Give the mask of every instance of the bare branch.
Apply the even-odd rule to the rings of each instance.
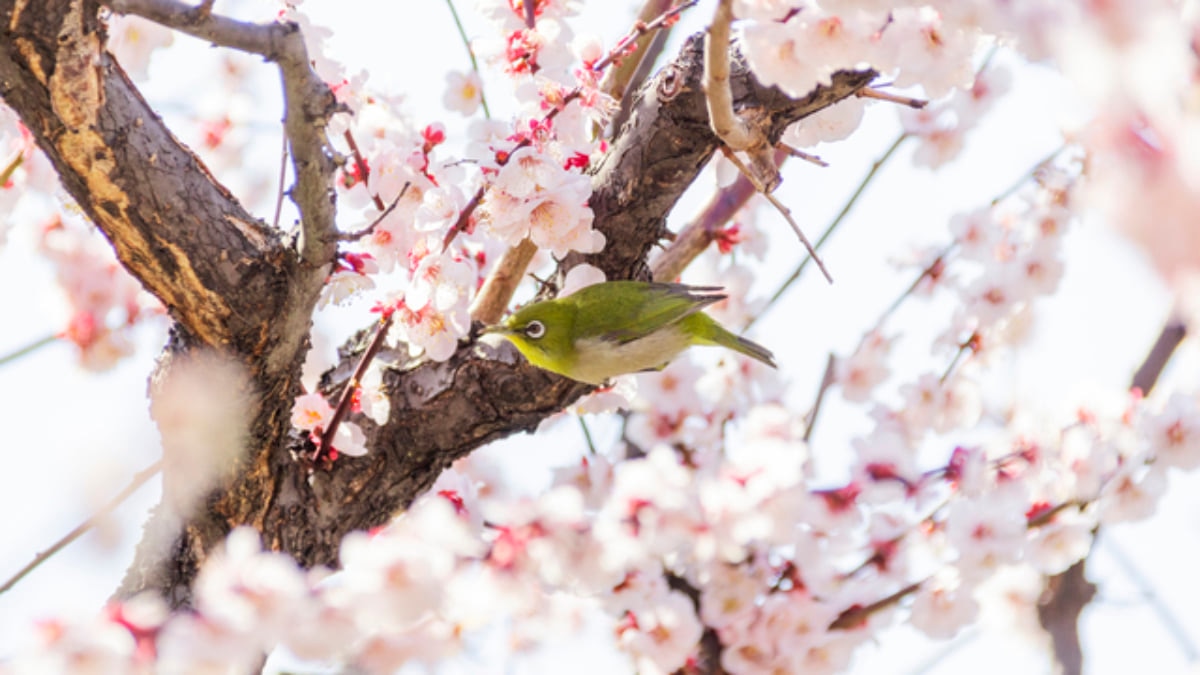
[[[776,148],[784,151],[789,155],[803,160],[824,168],[829,166],[829,163],[823,160],[818,156],[800,150],[784,143],[777,143]]]
[[[100,521],[108,516],[142,486],[161,471],[163,467],[163,460],[160,459],[133,476],[126,487],[82,523],[65,535],[44,551],[36,555],[34,559],[0,586],[0,595],[7,591],[47,560],[74,541],[95,527]]]
[[[748,151],[763,144],[761,135],[736,113],[733,107],[733,97],[730,85],[730,29],[732,21],[732,0],[719,0],[705,40],[705,86],[707,110],[713,131],[724,144],[734,151]]]
[[[718,191],[700,213],[678,233],[671,244],[654,262],[652,268],[654,280],[662,282],[674,282],[693,260],[705,250],[717,236],[723,225],[733,218],[737,211],[742,208],[758,190],[745,175],[739,174],[738,178],[730,185]]]
[[[343,136],[351,152],[359,178],[364,190],[368,189],[369,184],[370,172],[369,167],[358,146],[356,140],[350,130],[348,129],[344,132]],[[370,196],[378,211],[385,211],[384,203],[378,194],[371,194]]]
[[[497,323],[503,314],[532,259],[536,255],[538,248],[530,239],[526,238],[521,243],[507,251],[485,281],[470,309],[471,319],[489,325]]]
[[[319,459],[325,451],[332,446],[338,428],[350,410],[350,405],[371,363],[382,348],[393,321],[393,316],[391,312],[384,312],[381,317],[371,341],[365,351],[360,358],[352,376],[346,383],[327,428],[321,434],[313,459]]]
[[[833,283],[832,277],[814,247],[809,241],[792,216],[791,211],[761,185],[757,183],[755,176],[728,148],[722,148],[726,156],[739,170],[743,174],[756,183],[756,187],[766,200],[772,204],[783,216],[803,244],[810,258],[814,260],[829,283]]]
[[[286,134],[290,142],[296,185],[291,194],[301,214],[301,258],[308,265],[318,268],[331,264],[336,253],[335,209],[332,189],[335,167],[325,129],[328,119],[336,110],[336,102],[330,89],[313,71],[303,38],[297,25],[280,23],[258,24],[238,21],[213,14],[203,7],[198,10],[177,0],[111,0],[110,5],[117,13],[136,15],[219,45],[261,55],[279,66],[284,87]]]
[[[924,109],[928,104],[927,100],[895,94],[889,93],[873,87],[869,87],[858,91],[856,97],[874,99],[894,103],[915,109]]]
[[[47,335],[6,354],[0,355],[0,366],[5,365],[36,351],[45,346],[52,344],[63,336],[60,334]]]
[[[867,187],[871,184],[881,168],[888,163],[898,149],[906,139],[910,137],[907,133],[901,133],[877,160],[872,165],[859,184],[854,192],[817,241],[814,248],[819,250],[827,240],[839,227],[864,193]],[[797,267],[792,274],[777,290],[768,301],[761,312],[760,316],[769,308],[779,301],[789,288],[799,279],[811,258],[806,258]]]
[[[646,57],[651,41],[669,33],[669,26],[656,33],[648,31],[638,35],[630,53],[617,60],[605,74],[600,84],[600,90],[617,101],[621,101],[630,83]],[[638,24],[643,25],[650,22],[671,8],[672,0],[646,0],[638,16]]]
[[[825,395],[834,382],[834,374],[836,363],[836,358],[833,353],[830,353],[827,360],[827,364],[821,381],[815,401],[807,417],[807,422],[803,438],[806,443],[810,441]]]
[[[392,202],[384,209],[379,214],[374,220],[365,227],[356,231],[345,233],[339,235],[339,240],[344,241],[356,241],[371,234],[379,224],[393,212],[407,192],[411,184],[410,182],[406,182]]]

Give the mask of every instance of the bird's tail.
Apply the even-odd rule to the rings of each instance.
[[[735,342],[730,347],[736,351],[761,362],[773,368],[777,367],[773,354],[770,350],[757,343],[742,337],[731,334]]]
[[[701,320],[707,325],[703,332],[707,333],[697,342],[726,347],[763,363],[773,368],[777,367],[771,351],[757,343],[732,333],[706,315],[700,314]]]

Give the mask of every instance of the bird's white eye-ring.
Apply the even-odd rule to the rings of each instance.
[[[524,330],[525,335],[532,339],[538,339],[544,336],[546,330],[544,325],[541,321],[534,320],[527,324]]]

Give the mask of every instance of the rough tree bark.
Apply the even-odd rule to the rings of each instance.
[[[311,74],[294,24],[240,24],[167,0],[112,0],[116,9],[135,13],[224,45],[262,54],[283,70],[288,134],[297,182],[290,192],[303,217],[298,233],[277,232],[247,212],[167,128],[105,49],[98,0],[0,0],[0,97],[18,113],[60,175],[64,187],[112,244],[124,266],[167,306],[176,325],[162,360],[167,368],[174,355],[202,348],[215,349],[243,364],[250,374],[254,404],[245,454],[195,512],[180,516],[158,508],[118,595],[155,589],[176,606],[189,605],[191,580],[207,554],[233,526],[250,525],[262,533],[265,546],[290,553],[304,566],[336,565],[339,541],[348,531],[383,524],[425,490],[448,464],[494,439],[530,430],[590,389],[531,367],[509,350],[496,351],[466,340],[448,362],[415,361],[384,351],[391,416],[384,426],[354,416],[367,435],[370,454],[362,458],[340,457],[329,470],[313,469],[294,457],[311,447],[289,427],[317,295],[336,254],[333,178],[336,156],[322,132],[335,107],[328,90]],[[646,83],[633,99],[631,115],[593,174],[595,224],[610,242],[603,252],[586,258],[613,278],[647,277],[645,255],[664,233],[666,215],[718,146],[707,121],[701,86],[701,39],[692,38],[674,60]],[[752,113],[776,140],[787,125],[855,93],[875,77],[871,71],[837,73],[832,83],[797,101],[756,83],[740,58],[735,58],[732,79],[736,108]],[[364,347],[362,333],[340,350],[340,362],[321,381],[326,394],[341,390]]]

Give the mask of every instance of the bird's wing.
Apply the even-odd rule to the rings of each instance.
[[[609,341],[624,343],[639,339],[664,327],[677,322],[709,305],[725,298],[721,287],[710,287],[655,283],[651,284],[639,284],[638,292],[625,294],[618,302],[606,302],[607,312],[620,312],[620,329],[604,331],[603,327],[613,325],[613,316],[604,316],[604,312],[581,311],[577,322],[587,316],[586,323],[596,322],[594,326],[576,324],[581,333],[596,336]]]

